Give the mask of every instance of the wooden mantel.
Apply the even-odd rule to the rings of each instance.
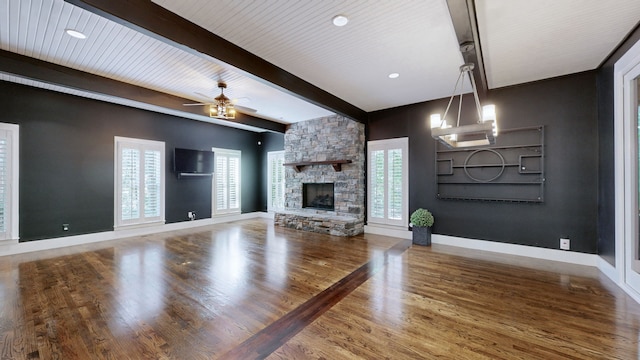
[[[352,160],[327,160],[325,161],[309,161],[289,163],[284,163],[283,166],[289,166],[293,167],[296,172],[300,172],[304,166],[313,165],[332,165],[335,172],[340,172],[342,168],[341,169],[342,164],[352,163]]]

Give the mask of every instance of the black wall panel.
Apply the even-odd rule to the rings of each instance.
[[[3,110],[0,114],[0,122],[20,124],[20,238],[24,241],[113,230],[114,220],[114,136],[119,136],[164,141],[166,154],[166,223],[187,221],[187,211],[196,211],[198,218],[211,217],[211,178],[179,179],[172,171],[172,155],[174,147],[208,150],[214,147],[242,150],[242,212],[250,212],[264,209],[260,175],[262,151],[258,143],[261,134],[107,103],[0,81],[0,105]],[[62,223],[70,224],[70,231],[62,231]]]
[[[598,73],[598,145],[599,155],[598,166],[599,170],[598,185],[598,254],[612,265],[615,265],[615,211],[614,142],[614,97],[613,64],[608,64],[600,69]]]
[[[411,212],[419,207],[427,208],[435,214],[434,232],[440,234],[558,249],[560,237],[570,237],[573,251],[596,254],[597,189],[598,171],[596,97],[596,72],[586,72],[517,86],[492,90],[489,94],[497,109],[499,126],[504,129],[545,125],[545,159],[546,169],[545,202],[540,204],[454,200],[437,200],[434,169],[435,144],[430,134],[429,115],[437,112],[444,113],[448,98],[375,112],[370,115],[369,140],[409,136],[409,207]],[[465,97],[463,111],[470,118],[474,109],[472,97]]]

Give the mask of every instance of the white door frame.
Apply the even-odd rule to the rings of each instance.
[[[636,92],[634,79],[640,76],[640,40],[616,62],[614,68],[614,130],[615,200],[615,243],[616,259],[615,270],[617,281],[622,288],[637,301],[640,302],[640,274],[632,270],[637,232],[637,204],[636,193],[638,186],[637,176],[634,172],[637,168],[635,152],[635,145],[637,138],[635,111],[632,109],[636,102],[633,98]]]

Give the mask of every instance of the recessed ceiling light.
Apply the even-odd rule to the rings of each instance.
[[[390,73],[388,76],[389,78],[394,79],[399,77],[399,73]]]
[[[65,32],[69,35],[75,38],[80,39],[86,39],[87,37],[85,34],[77,30],[71,29],[65,29]]]
[[[344,15],[337,15],[333,17],[332,21],[334,25],[339,27],[344,26],[348,23],[349,19]]]

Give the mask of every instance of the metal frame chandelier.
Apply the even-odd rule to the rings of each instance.
[[[437,140],[448,148],[457,148],[488,145],[495,144],[498,131],[495,109],[495,105],[486,105],[481,107],[475,81],[472,72],[475,67],[473,63],[466,63],[460,67],[460,72],[455,87],[448,104],[443,117],[438,114],[431,115],[431,133],[433,138]],[[460,121],[462,106],[463,85],[465,76],[468,76],[471,82],[478,118],[478,123],[460,126]],[[459,94],[459,102],[456,126],[448,125],[446,118],[454,98]]]
[[[215,98],[213,103],[211,103],[210,107],[209,116],[213,118],[224,119],[235,119],[236,111],[232,102],[229,98],[224,95],[224,89],[228,86],[223,82],[219,82],[217,87],[221,89],[221,94]]]

